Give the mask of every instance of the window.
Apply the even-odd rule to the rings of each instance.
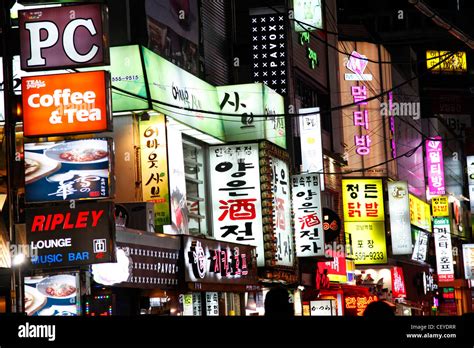
[[[203,144],[199,143],[195,140],[191,138],[183,136],[183,146],[184,162],[186,181],[187,204],[189,215],[189,233],[192,235],[197,235],[202,234],[207,235],[209,230],[207,226],[205,196],[206,198],[206,183],[205,162],[207,158],[207,147]]]

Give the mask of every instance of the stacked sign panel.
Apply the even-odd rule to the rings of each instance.
[[[437,270],[439,282],[446,282],[453,281],[454,279],[453,256],[451,240],[451,232],[450,223],[448,218],[442,218],[436,217],[433,221],[434,236],[435,244],[437,266]]]
[[[387,262],[387,256],[385,236],[384,207],[382,179],[344,179],[342,181],[343,195],[344,223],[346,235],[349,235],[356,260],[356,264],[378,264]]]
[[[391,238],[392,242],[392,251],[394,255],[405,254],[412,254],[412,245],[409,206],[408,186],[406,182],[389,182],[388,186],[389,208],[390,214]]]

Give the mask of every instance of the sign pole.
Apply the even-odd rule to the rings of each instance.
[[[2,51],[2,60],[4,85],[3,83],[5,117],[4,134],[6,153],[7,191],[8,227],[9,236],[11,244],[16,245],[17,241],[15,230],[15,221],[14,200],[17,195],[14,182],[15,175],[14,170],[14,163],[16,156],[15,123],[15,115],[13,115],[13,92],[12,55],[9,48],[9,38],[11,37],[10,16],[10,9],[13,3],[9,1],[3,1],[0,7],[1,15]],[[19,270],[12,266],[12,276],[11,281],[12,297],[12,311],[20,313],[23,312],[23,303],[22,292],[20,288],[21,281],[20,279],[21,275]]]

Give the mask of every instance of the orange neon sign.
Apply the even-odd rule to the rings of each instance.
[[[110,120],[109,95],[110,91],[109,84],[110,79],[108,71],[92,71],[92,72],[34,76],[22,77],[22,92],[24,135],[28,137],[37,137],[41,136],[92,133],[110,130]]]

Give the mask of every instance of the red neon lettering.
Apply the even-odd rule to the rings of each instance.
[[[92,211],[92,221],[93,219],[92,226],[95,227],[98,223],[98,221],[103,214],[104,212],[104,210],[100,210],[98,211]]]
[[[61,225],[64,220],[64,218],[63,214],[59,213],[58,214],[54,214],[51,225],[51,230],[55,230],[57,225]]]
[[[74,224],[71,224],[70,221],[71,213],[67,213],[65,219],[63,226],[63,229],[72,229],[74,228]]]
[[[36,232],[36,229],[38,229],[38,231],[43,231],[43,226],[46,219],[47,218],[43,215],[35,215],[34,218],[31,229],[31,232]]]
[[[88,211],[83,211],[78,213],[77,220],[75,226],[75,228],[86,228],[87,226],[87,221],[89,213]]]

